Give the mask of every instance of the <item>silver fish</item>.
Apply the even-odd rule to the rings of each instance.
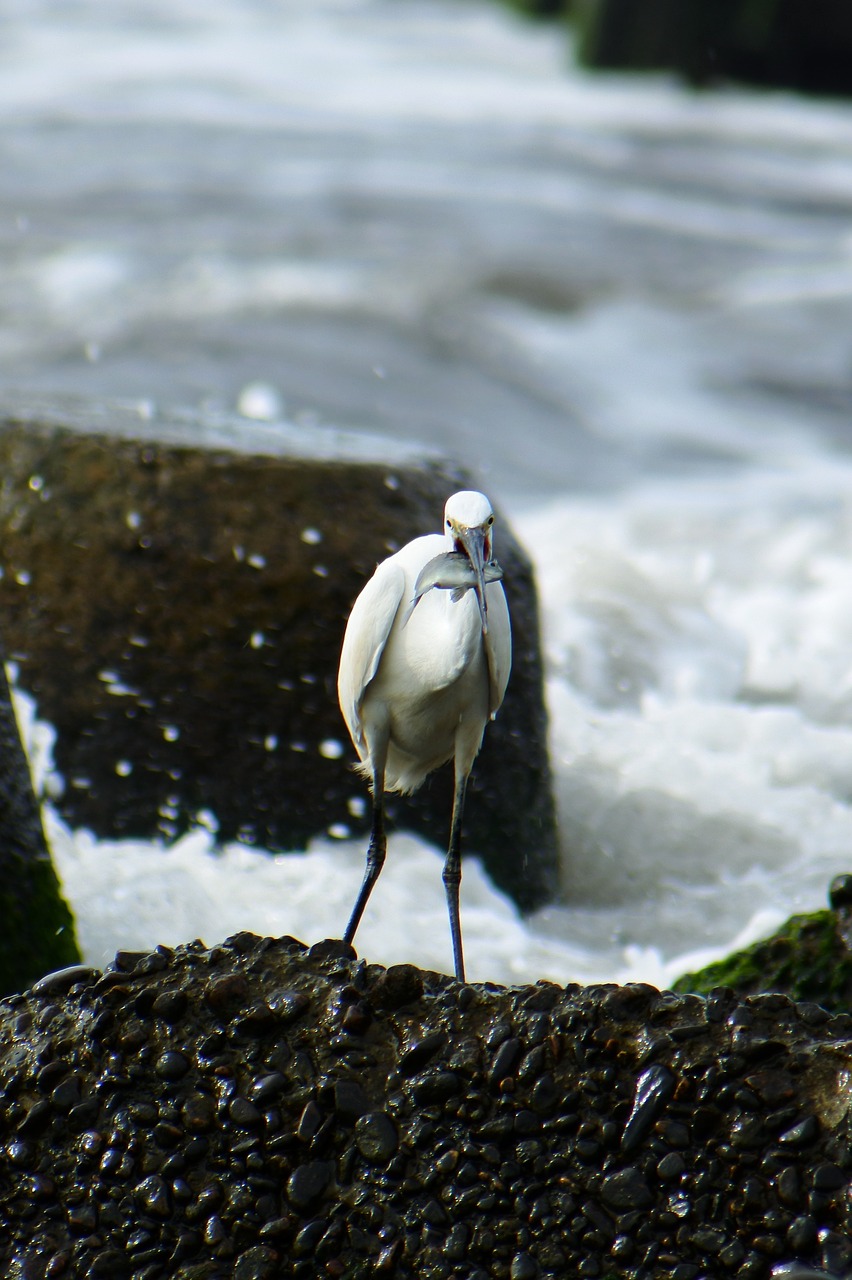
[[[452,551],[440,554],[429,561],[420,572],[415,583],[415,593],[403,623],[407,623],[420,599],[430,590],[435,588],[452,591],[451,599],[455,603],[462,599],[466,591],[477,588],[477,574],[467,555]],[[493,559],[485,564],[483,576],[485,584],[503,580],[503,570],[497,561]]]

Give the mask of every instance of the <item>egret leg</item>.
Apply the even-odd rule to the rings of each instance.
[[[444,882],[447,901],[456,978],[461,982],[465,981],[464,963],[460,920],[459,893],[461,878],[461,826],[468,775],[457,770],[456,775],[450,839],[442,877]]]
[[[365,873],[359,893],[343,937],[346,943],[351,944],[372,891],[384,864],[386,855],[386,836],[384,826],[384,807],[383,803],[384,783],[384,767],[374,772],[373,787],[373,824],[368,848]]]

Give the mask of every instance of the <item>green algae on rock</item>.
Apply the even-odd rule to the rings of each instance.
[[[829,909],[791,917],[775,934],[697,972],[685,974],[672,985],[675,991],[708,994],[713,988],[723,986],[741,995],[780,991],[796,1001],[813,1002],[832,1012],[852,1010],[852,882],[852,877],[839,876],[832,882]]]
[[[0,994],[21,990],[48,971],[75,964],[79,959],[72,915],[61,894],[58,878],[51,862],[31,781],[28,764],[21,743],[0,653]]]

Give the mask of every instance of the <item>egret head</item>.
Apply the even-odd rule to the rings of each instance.
[[[444,514],[444,531],[453,546],[453,550],[468,557],[476,575],[476,593],[480,611],[483,633],[487,632],[487,606],[485,594],[484,566],[492,557],[492,530],[494,518],[490,502],[483,494],[476,491],[461,491],[452,495],[447,501]]]

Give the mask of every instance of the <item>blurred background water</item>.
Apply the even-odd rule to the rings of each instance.
[[[699,959],[763,934],[792,911],[822,905],[831,875],[852,869],[852,570],[850,566],[852,447],[852,106],[726,86],[697,93],[669,76],[599,75],[576,67],[564,29],[538,26],[478,0],[112,0],[28,0],[0,13],[0,391],[67,392],[149,403],[235,409],[248,418],[337,423],[438,445],[463,462],[511,519],[537,563],[549,667],[548,693],[565,867],[565,902],[520,923],[470,864],[462,891],[474,979],[641,977],[661,984]],[[89,955],[243,927],[308,936],[339,932],[362,871],[363,849],[329,841],[310,861],[212,853],[212,837],[200,831],[175,851],[99,846],[51,821],[55,849]],[[439,866],[431,851],[401,835],[358,941],[365,955],[449,967]]]

